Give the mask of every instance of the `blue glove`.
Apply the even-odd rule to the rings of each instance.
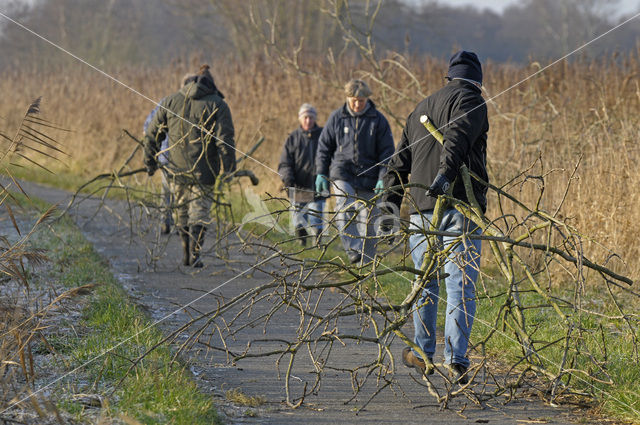
[[[316,176],[315,185],[316,192],[320,194],[329,192],[329,182],[326,176],[320,174]]]
[[[384,185],[383,180],[378,180],[374,189],[374,191],[377,195],[378,194],[384,191]]]
[[[442,174],[438,174],[433,181],[431,185],[426,192],[426,196],[436,197],[440,195],[444,195],[448,191],[450,187],[450,183],[448,179]]]

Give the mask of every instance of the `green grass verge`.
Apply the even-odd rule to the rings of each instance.
[[[632,331],[625,320],[612,318],[621,315],[608,295],[597,287],[586,287],[582,296],[584,308],[594,313],[589,314],[571,308],[575,295],[573,285],[560,286],[553,289],[554,301],[560,306],[563,313],[572,323],[571,328],[543,297],[525,284],[521,284],[520,305],[529,307],[525,312],[526,329],[534,342],[538,355],[537,362],[555,375],[560,371],[559,366],[564,363],[564,370],[571,370],[562,376],[561,382],[586,393],[592,394],[600,412],[607,416],[640,423],[640,366],[637,362],[637,340],[640,336],[637,327],[637,319],[627,316],[636,327]],[[505,291],[506,285],[501,278],[484,280],[486,292],[479,289],[476,318],[472,335],[472,341],[482,341],[497,323],[497,330],[487,342],[486,353],[503,360],[505,364],[513,364],[521,359],[524,354],[511,318],[505,321]],[[624,304],[625,293],[616,293],[618,301]],[[627,311],[634,311],[631,305],[626,305]],[[487,274],[493,274],[492,270],[486,270]],[[570,348],[565,350],[567,342]]]
[[[46,249],[53,268],[47,277],[70,288],[91,283],[99,284],[89,296],[89,300],[83,308],[80,323],[73,323],[76,335],[58,335],[51,339],[57,351],[66,357],[71,369],[89,362],[79,373],[86,384],[78,384],[73,375],[69,377],[77,391],[110,395],[107,414],[113,417],[125,415],[146,424],[210,424],[220,423],[211,397],[200,392],[183,365],[172,361],[172,351],[165,345],[160,345],[130,370],[132,361],[160,342],[163,336],[159,330],[150,326],[149,318],[132,302],[101,259],[70,220],[63,219],[37,232],[30,241],[33,246]],[[85,410],[81,404],[64,400],[59,406],[82,419]]]

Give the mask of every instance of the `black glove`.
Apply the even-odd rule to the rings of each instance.
[[[450,187],[450,183],[448,179],[442,174],[438,174],[433,181],[431,185],[426,192],[426,196],[435,197],[446,194]]]

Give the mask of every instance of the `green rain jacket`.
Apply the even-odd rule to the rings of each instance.
[[[148,127],[145,136],[145,163],[148,167],[157,168],[158,154],[167,153],[168,161],[165,168],[179,183],[211,185],[215,183],[216,178],[222,171],[229,173],[235,171],[235,156],[234,129],[230,109],[210,77],[198,75],[193,81],[185,85],[176,93],[167,97],[161,102],[160,107]],[[170,140],[166,151],[161,151],[161,142],[166,134]]]

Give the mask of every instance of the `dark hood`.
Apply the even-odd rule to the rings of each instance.
[[[197,75],[194,80],[188,83],[182,87],[180,91],[188,98],[198,99],[208,95],[215,94],[224,99],[224,96],[217,88],[213,80],[207,76]]]

